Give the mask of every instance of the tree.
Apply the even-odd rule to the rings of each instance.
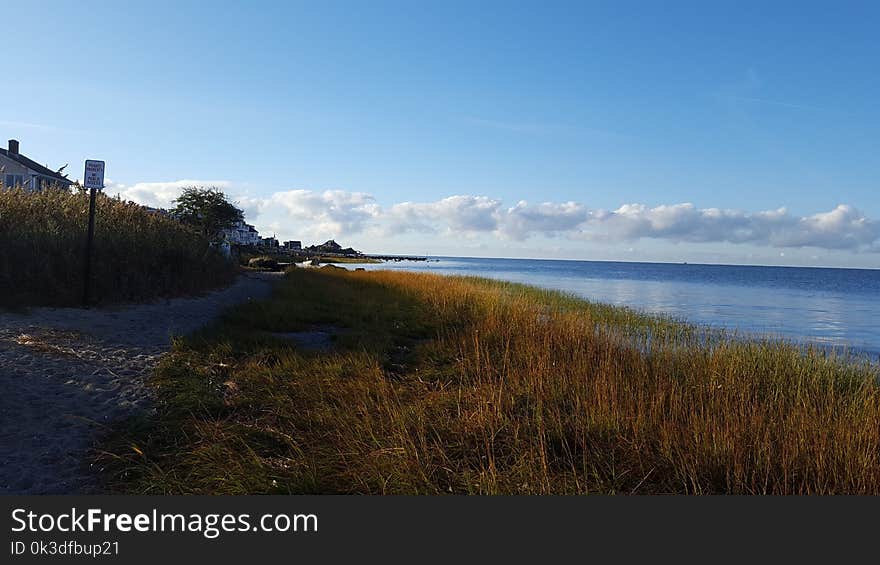
[[[173,202],[177,205],[170,211],[181,222],[191,225],[205,235],[210,241],[217,241],[221,239],[221,232],[225,229],[231,228],[235,223],[243,220],[243,212],[229,201],[224,193],[216,187],[186,187],[178,198]]]

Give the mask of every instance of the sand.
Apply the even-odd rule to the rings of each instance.
[[[149,413],[153,408],[153,397],[146,381],[161,355],[169,350],[172,336],[188,334],[212,321],[225,309],[236,304],[265,297],[269,294],[272,280],[280,275],[272,273],[247,273],[228,288],[200,297],[173,299],[154,303],[97,309],[41,308],[22,313],[0,313],[0,494],[67,494],[100,492],[100,470],[88,464],[90,452],[99,438],[115,421],[134,415]]]

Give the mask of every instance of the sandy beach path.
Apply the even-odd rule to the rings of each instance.
[[[115,420],[151,409],[152,401],[146,382],[160,355],[169,350],[171,336],[187,334],[212,321],[225,309],[236,304],[266,297],[277,274],[247,273],[228,288],[200,297],[173,299],[154,303],[103,309],[39,308],[23,313],[0,313],[0,494],[65,494],[98,492],[97,472],[85,463],[86,454],[105,427]]]

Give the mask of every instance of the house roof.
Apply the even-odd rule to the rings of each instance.
[[[0,154],[23,165],[29,169],[41,175],[66,184],[73,184],[73,182],[61,174],[42,165],[21,154],[12,154],[6,149],[0,148]]]

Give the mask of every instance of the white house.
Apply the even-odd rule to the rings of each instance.
[[[61,174],[60,170],[56,172],[36,162],[21,154],[19,150],[19,144],[18,140],[10,139],[7,149],[0,148],[0,182],[5,188],[21,187],[31,190],[39,190],[53,186],[59,186],[65,189],[74,183],[65,176]]]
[[[231,228],[223,230],[224,239],[231,244],[242,245],[259,245],[261,240],[258,232],[255,227],[240,220]]]

